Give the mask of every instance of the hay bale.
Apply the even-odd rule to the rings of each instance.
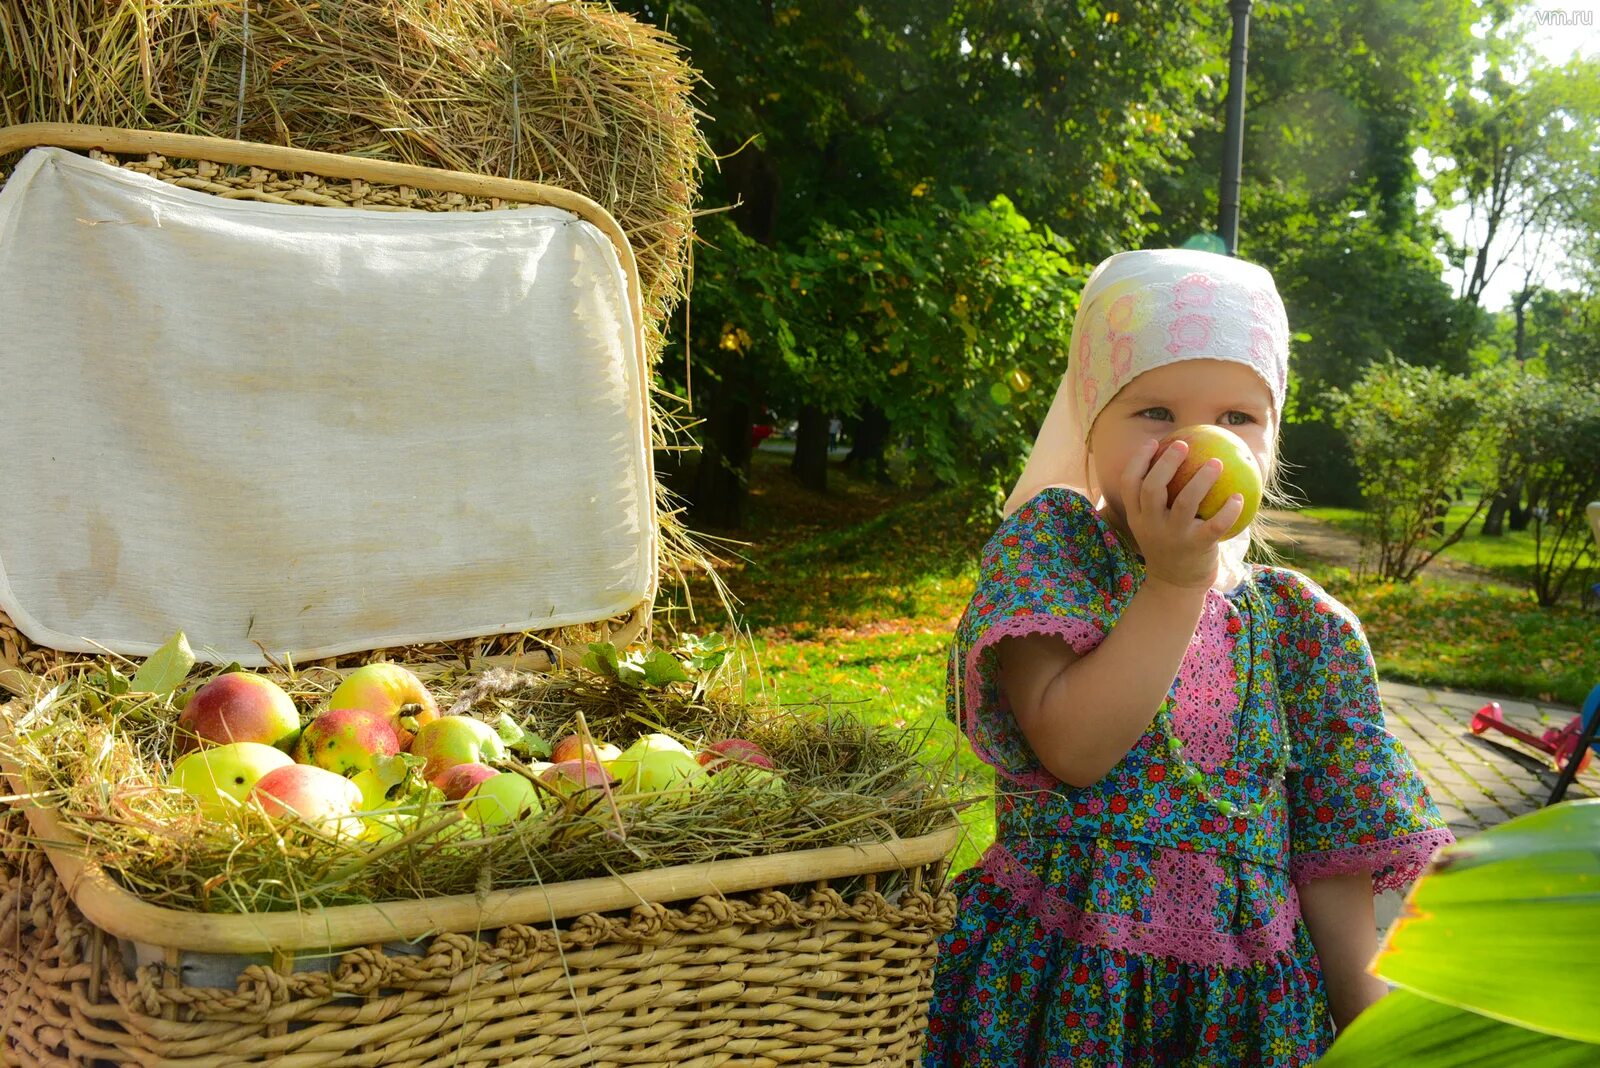
[[[691,98],[695,75],[668,34],[600,4],[534,0],[66,0],[0,3],[0,123],[60,121],[211,135],[536,181],[580,191],[612,212],[636,246],[652,359],[659,357],[662,326],[683,293],[692,209],[705,147]]]

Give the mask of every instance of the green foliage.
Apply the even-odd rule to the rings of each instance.
[[[1600,384],[1533,380],[1515,395],[1523,431],[1507,439],[1503,448],[1509,459],[1502,466],[1513,480],[1525,482],[1530,500],[1540,502],[1534,518],[1535,555],[1534,590],[1541,606],[1558,602],[1584,563],[1595,556],[1595,545],[1583,510],[1589,502],[1600,498]]]
[[[725,221],[708,222],[710,247],[699,255],[696,301],[701,313],[721,320],[712,375],[727,374],[736,362],[742,374],[769,384],[764,396],[803,396],[829,410],[850,415],[869,403],[881,407],[897,430],[911,464],[947,483],[977,480],[997,487],[1026,448],[1052,398],[1076,303],[1072,277],[1083,272],[1060,237],[1030,224],[1006,197],[975,205],[955,193],[948,204],[930,196],[915,198],[903,211],[854,214],[839,222],[819,221],[804,241],[786,249],[762,246]]]
[[[1600,1059],[1600,1026],[1589,1004],[1600,969],[1600,935],[1592,921],[1600,906],[1600,799],[1570,802],[1528,814],[1444,849],[1408,897],[1408,908],[1390,929],[1373,967],[1378,975],[1402,988],[1361,1015],[1320,1063],[1329,1067],[1399,1062],[1420,1068],[1487,1063],[1550,1066],[1593,1064]]]
[[[1347,436],[1354,456],[1378,554],[1380,576],[1408,582],[1442,549],[1462,537],[1465,522],[1435,547],[1428,547],[1433,528],[1458,485],[1485,477],[1504,430],[1502,411],[1516,408],[1500,404],[1498,385],[1506,376],[1487,374],[1474,378],[1388,361],[1371,366],[1347,393],[1336,389],[1325,395],[1334,422]]]

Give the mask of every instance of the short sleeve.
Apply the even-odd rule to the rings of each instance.
[[[1292,881],[1300,884],[1319,878],[1363,871],[1371,872],[1375,892],[1399,888],[1416,879],[1437,849],[1453,841],[1411,756],[1385,726],[1374,659],[1360,623],[1347,608],[1306,577],[1291,571],[1278,571],[1275,578],[1276,668],[1291,749],[1288,785]]]
[[[1052,786],[1057,782],[1040,764],[1015,721],[999,685],[996,643],[1006,637],[1040,634],[1058,636],[1080,654],[1097,647],[1113,622],[1117,595],[1131,590],[1132,578],[1120,569],[1112,535],[1083,496],[1061,487],[1043,490],[1004,521],[983,549],[976,591],[957,627],[948,665],[947,708],[968,738],[976,755],[1005,777],[1029,785]]]

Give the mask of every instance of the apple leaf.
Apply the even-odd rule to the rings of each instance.
[[[690,679],[681,662],[670,653],[663,650],[655,650],[643,658],[641,666],[644,674],[644,681],[650,686],[664,686],[674,682],[685,682]]]
[[[540,735],[528,729],[509,714],[503,712],[496,723],[496,732],[511,752],[525,758],[540,758],[548,756],[551,751],[551,744]]]
[[[131,682],[131,688],[134,692],[170,695],[185,679],[194,665],[195,657],[183,631],[179,630],[145,661],[135,674]]]
[[[610,642],[597,642],[588,644],[589,652],[582,657],[581,665],[586,669],[596,674],[614,678],[620,678],[618,651]]]

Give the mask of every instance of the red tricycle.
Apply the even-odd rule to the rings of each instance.
[[[1600,686],[1591,693],[1582,713],[1559,728],[1550,728],[1537,735],[1505,722],[1499,702],[1491,702],[1479,709],[1470,722],[1470,730],[1475,735],[1480,735],[1490,728],[1509,735],[1553,756],[1556,770],[1562,771],[1580,746],[1581,737],[1600,704]],[[1595,751],[1594,742],[1580,754],[1577,771],[1581,772],[1587,768]]]

